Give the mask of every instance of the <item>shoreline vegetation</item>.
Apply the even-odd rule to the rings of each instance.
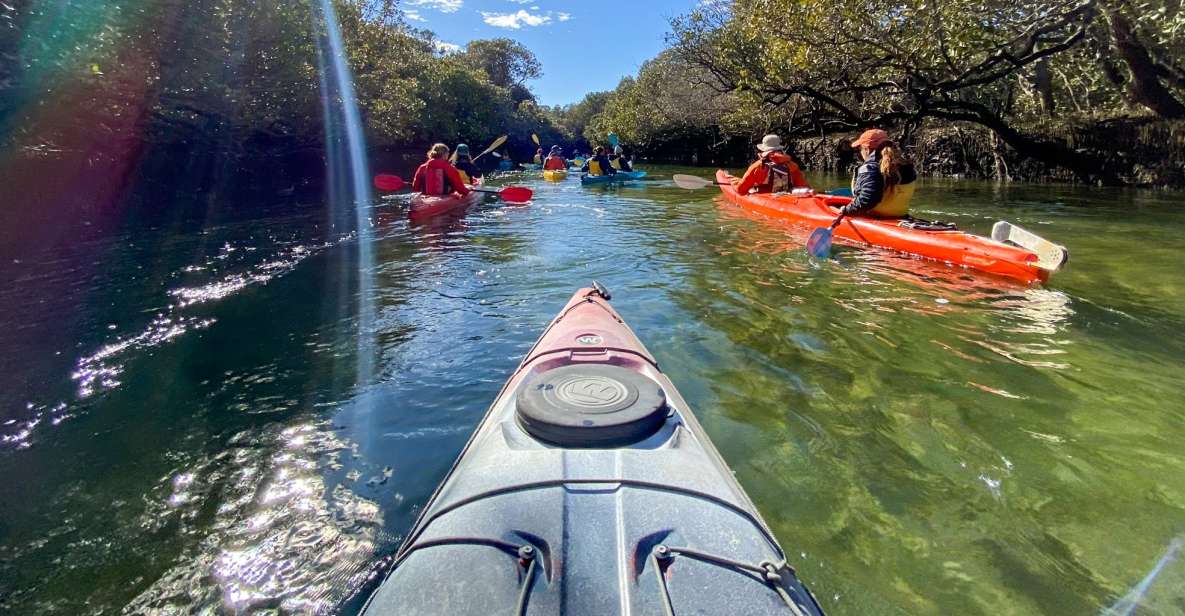
[[[855,159],[846,142],[869,126],[885,127],[910,151],[923,175],[1174,188],[1185,188],[1185,8],[1165,0],[1010,1],[949,0],[939,3],[869,0],[747,0],[702,2],[672,21],[667,48],[611,91],[589,93],[578,103],[560,107],[540,106],[526,84],[545,70],[530,50],[510,39],[479,40],[457,49],[409,25],[395,0],[335,0],[374,166],[407,170],[433,141],[482,148],[502,134],[510,135],[506,149],[515,161],[528,162],[536,147],[531,138],[586,150],[615,131],[640,159],[656,163],[744,166],[761,134],[779,133],[808,170],[847,172]],[[323,28],[307,0],[277,0],[264,6],[245,0],[149,0],[133,5],[106,0],[66,0],[53,4],[22,0],[5,8],[11,35],[0,44],[0,171],[13,178],[36,176],[45,168],[100,187],[91,192],[115,198],[133,178],[162,178],[178,191],[315,189],[320,186],[327,140],[336,139],[323,120],[317,42]]]

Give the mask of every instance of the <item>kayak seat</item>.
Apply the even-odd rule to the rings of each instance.
[[[579,364],[559,367],[537,374],[522,385],[516,395],[516,417],[521,427],[533,437],[552,444],[572,448],[594,448],[617,447],[639,442],[655,433],[664,423],[669,412],[664,391],[656,382],[632,370],[608,364]]]

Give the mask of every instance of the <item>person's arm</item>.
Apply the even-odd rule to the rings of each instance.
[[[413,178],[412,189],[417,192],[423,192],[424,184],[425,165],[421,165],[416,171]]]
[[[452,186],[453,190],[462,196],[467,195],[470,191],[465,185],[463,180],[455,167],[450,164],[445,171],[447,178]]]
[[[767,171],[762,161],[758,160],[748,168],[736,187],[737,193],[743,195],[748,194],[751,189],[759,184],[764,183]]]
[[[615,175],[618,171],[612,164],[608,157],[609,156],[605,156],[603,162],[603,166],[604,172],[610,175]]]
[[[866,164],[859,170],[854,184],[852,201],[842,209],[844,214],[850,216],[870,210],[880,203],[883,197],[884,189],[884,178],[878,170]]]
[[[589,164],[590,162],[587,158],[580,170],[583,173],[589,173]]]

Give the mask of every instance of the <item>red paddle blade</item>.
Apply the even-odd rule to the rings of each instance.
[[[503,189],[499,191],[499,195],[504,201],[515,203],[525,203],[530,201],[533,196],[533,192],[530,188],[511,186]]]
[[[387,174],[380,174],[375,176],[374,181],[374,185],[376,189],[384,191],[397,191],[404,187],[405,183],[403,179],[398,176]]]

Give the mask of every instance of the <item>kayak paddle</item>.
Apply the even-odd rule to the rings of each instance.
[[[712,186],[724,185],[728,184],[710,180],[691,175],[679,174],[674,174],[673,179],[674,183],[679,187],[685,189],[700,189]]]
[[[533,133],[531,135],[532,140],[536,145],[541,146],[540,138],[539,138],[537,134]]]
[[[397,191],[401,189],[405,186],[404,180],[398,176],[387,174],[379,174],[375,176],[373,183],[376,189],[383,191]]]
[[[832,242],[833,230],[837,228],[844,218],[845,214],[841,213],[829,227],[816,229],[809,237],[806,245],[808,253],[813,257],[823,259],[829,258]]]
[[[494,194],[503,200],[510,203],[525,203],[530,201],[533,196],[533,192],[530,188],[515,186],[512,186],[500,189],[471,187],[470,190],[481,193]]]
[[[471,160],[475,161],[485,155],[492,152],[506,142],[508,138],[508,135],[503,135],[497,139],[487,148]]]

